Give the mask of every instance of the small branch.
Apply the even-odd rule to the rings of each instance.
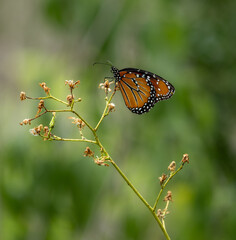
[[[143,197],[138,191],[132,184],[130,181],[121,170],[111,158],[110,157],[110,161],[111,163],[115,168],[121,176],[131,188],[138,197],[150,211],[157,222],[162,231],[165,236],[167,240],[170,240],[170,238],[167,232],[162,224],[160,220],[156,214],[153,210],[153,209]]]
[[[108,106],[112,99],[116,91],[116,88],[115,88],[112,94],[109,99],[110,100],[106,100],[106,105],[102,115],[99,121],[94,129],[96,132],[97,130],[105,116],[107,116],[107,112]]]
[[[162,213],[162,224],[165,230],[166,230],[165,223],[164,219],[166,215],[168,212],[167,212],[170,200],[169,202],[169,199],[166,203],[166,206]]]
[[[60,141],[64,141],[79,142],[84,142],[96,144],[96,141],[91,140],[87,139],[76,139],[62,138],[55,135],[53,135],[51,136],[55,138],[51,139],[52,140]]]
[[[92,126],[82,117],[81,116],[81,115],[76,112],[77,111],[71,110],[70,111],[83,121],[86,125],[93,133],[94,135],[94,130]]]
[[[153,212],[155,212],[157,205],[157,204],[164,189],[170,180],[182,169],[184,164],[182,163],[180,167],[174,172],[171,172],[170,176],[168,178],[165,183],[161,186],[161,189],[157,197],[154,205],[152,209]]]
[[[35,98],[26,96],[27,99],[35,100],[39,100],[52,99],[59,102],[64,104],[67,105],[68,105],[68,103],[57,98],[51,95],[44,97],[37,97]]]
[[[29,121],[32,121],[38,118],[47,113],[47,110],[44,111],[44,112],[38,115],[37,115],[33,118],[29,119]]]

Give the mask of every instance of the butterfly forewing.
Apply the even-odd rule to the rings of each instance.
[[[139,85],[139,84],[138,80],[128,78],[124,77],[126,78],[122,78],[118,83],[120,89],[123,97],[125,101],[126,106],[129,108],[141,108],[145,103],[150,95],[150,87],[142,84]]]

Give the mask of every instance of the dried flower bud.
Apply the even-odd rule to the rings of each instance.
[[[44,81],[43,83],[39,83],[39,84],[43,89],[48,96],[50,92],[50,88],[46,86],[46,84]]]
[[[164,201],[172,201],[172,192],[170,191],[168,191],[166,197],[165,195]]]
[[[86,150],[84,152],[84,156],[93,157],[94,156],[94,152],[88,147],[86,147]]]
[[[97,165],[102,166],[108,166],[110,165],[106,163],[104,158],[97,158],[95,159],[94,160],[94,161]]]
[[[77,127],[81,129],[85,127],[85,124],[81,119],[73,117],[69,117],[67,118],[72,119],[75,121],[71,122],[77,126]]]
[[[176,168],[176,162],[174,161],[172,161],[168,167],[168,171],[169,170],[172,172],[174,172]]]
[[[34,128],[37,134],[39,135],[42,129],[43,129],[43,125],[41,123],[39,126]]]
[[[20,95],[20,100],[22,101],[26,99],[26,93],[25,92],[21,92]]]
[[[73,100],[73,95],[68,95],[67,97],[68,105],[70,106],[72,104]]]
[[[48,137],[49,131],[49,130],[48,126],[44,126],[43,130],[44,134],[43,137],[44,135],[44,141],[46,141],[47,140],[49,136]]]
[[[65,83],[65,85],[67,85],[72,89],[73,89],[78,86],[75,86],[81,83],[80,82],[79,80],[74,83],[74,81],[72,80],[66,80]]]
[[[45,126],[43,130],[45,134],[48,134],[49,130],[48,126]]]
[[[104,89],[106,94],[109,92],[111,92],[110,85],[114,82],[109,82],[109,80],[107,80],[103,83],[100,83],[99,86],[99,88]]]
[[[111,112],[115,110],[115,104],[113,103],[109,103],[108,106],[108,112]]]
[[[183,154],[182,163],[185,164],[186,162],[189,163],[189,155],[187,154]]]
[[[38,103],[38,108],[41,109],[44,107],[44,100],[40,100],[39,105]]]
[[[25,119],[19,124],[21,125],[25,125],[29,124],[30,125],[31,124],[31,120],[29,119]]]
[[[29,132],[34,136],[39,136],[39,135],[34,127],[33,129],[29,129]]]
[[[157,216],[158,218],[162,218],[163,216],[162,210],[160,209],[158,209],[157,212]]]
[[[39,104],[38,105],[38,110],[36,116],[41,112],[42,108],[46,107],[44,105],[44,100],[40,100]]]
[[[159,177],[160,183],[161,186],[167,178],[167,175],[163,173],[161,177]]]

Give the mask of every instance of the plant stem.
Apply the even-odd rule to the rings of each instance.
[[[63,141],[79,142],[86,142],[96,144],[96,141],[91,140],[87,139],[75,139],[63,138],[53,135],[53,137],[56,137],[50,140]]]
[[[45,97],[35,97],[37,98],[29,97],[28,96],[25,98],[29,99],[34,100],[39,100],[52,99],[59,102],[64,104],[67,105],[68,105],[68,103],[57,98],[51,95],[49,95]]]
[[[165,235],[166,239],[170,240],[170,238],[161,221],[158,217],[153,209],[143,197],[133,185],[130,181],[121,170],[117,165],[111,158],[110,161],[114,167],[121,176],[131,188],[138,197],[150,211],[157,222],[163,233]]]
[[[94,129],[96,132],[97,130],[105,116],[106,116],[107,112],[106,114],[108,107],[108,106],[112,99],[116,91],[114,90],[112,94],[109,99],[110,100],[106,100],[106,105],[102,115],[99,121]]]
[[[154,206],[153,207],[153,212],[155,212],[157,205],[157,204],[164,189],[170,180],[183,168],[183,164],[181,164],[181,165],[175,172],[171,172],[170,176],[168,178],[165,183],[161,186],[161,190],[160,190],[155,202]]]

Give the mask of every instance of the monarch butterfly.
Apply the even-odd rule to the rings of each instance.
[[[113,66],[111,66],[111,71],[115,79],[115,81],[119,88],[122,94],[125,103],[128,109],[132,112],[138,114],[143,114],[149,112],[154,106],[158,101],[169,99],[174,94],[175,90],[174,86],[170,83],[159,76],[153,73],[144,70],[133,68],[125,68],[120,70]]]

